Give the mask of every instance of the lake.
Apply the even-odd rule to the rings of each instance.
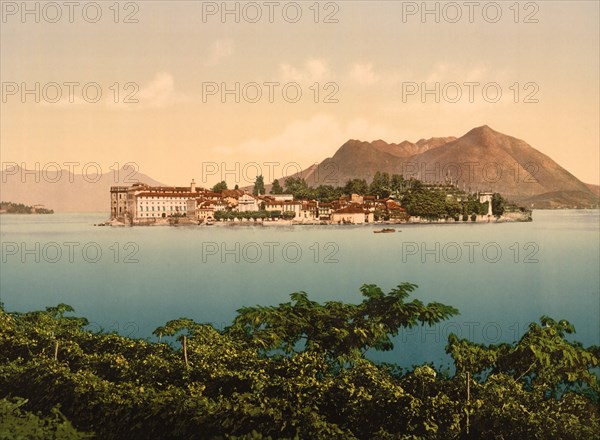
[[[532,223],[399,225],[394,234],[373,234],[380,226],[259,226],[97,227],[92,225],[106,220],[106,214],[0,215],[2,250],[0,297],[7,311],[31,311],[65,302],[75,308],[77,315],[89,318],[93,329],[103,328],[136,337],[150,337],[152,330],[169,320],[184,316],[222,328],[230,323],[240,306],[276,304],[287,301],[291,292],[304,290],[312,300],[360,302],[359,286],[374,283],[387,290],[405,281],[420,285],[411,298],[445,303],[457,307],[462,314],[434,327],[421,327],[403,332],[397,338],[394,352],[369,354],[371,358],[407,366],[428,361],[444,365],[449,361],[443,350],[450,331],[481,343],[513,342],[521,336],[529,323],[544,315],[571,321],[578,331],[574,338],[586,345],[600,344],[600,210],[564,210],[560,211],[534,211]]]

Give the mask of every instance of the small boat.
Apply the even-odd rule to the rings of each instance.
[[[384,228],[384,229],[372,231],[375,233],[392,233],[396,232],[396,230],[392,228]]]

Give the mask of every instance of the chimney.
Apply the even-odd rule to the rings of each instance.
[[[192,179],[191,183],[190,187],[191,185],[191,191],[192,193],[196,192],[196,186],[195,181],[196,180]]]

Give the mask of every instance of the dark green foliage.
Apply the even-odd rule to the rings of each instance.
[[[492,196],[492,214],[495,216],[500,216],[504,213],[505,209],[505,205],[507,204],[506,200],[498,193],[494,193]]]
[[[406,371],[392,365],[376,365],[363,357],[367,349],[388,350],[393,348],[393,337],[402,328],[437,323],[457,313],[454,308],[438,303],[425,304],[408,298],[417,286],[405,283],[385,294],[377,285],[362,285],[362,303],[313,302],[304,291],[292,294],[290,302],[270,307],[242,308],[231,327],[222,331],[186,318],[171,321],[154,330],[159,342],[132,339],[116,335],[86,331],[87,319],[66,316],[74,310],[64,304],[31,313],[7,313],[0,305],[0,439],[34,438],[65,439],[86,438],[81,432],[93,432],[97,439],[466,439],[589,439],[600,431],[598,408],[598,380],[591,370],[598,367],[598,347],[585,348],[566,339],[575,329],[567,322],[543,317],[516,344],[480,345],[450,335],[447,350],[455,361],[456,375],[441,374],[428,364]],[[469,402],[466,398],[466,374],[471,373]]]
[[[212,188],[212,192],[219,193],[220,193],[224,190],[226,190],[228,189],[227,184],[225,181],[221,181],[213,186]]]
[[[446,196],[444,192],[439,190],[430,188],[423,186],[419,186],[419,187],[408,192],[403,199],[403,205],[406,209],[409,215],[414,216],[418,216],[431,219],[438,219],[443,217],[447,214],[446,209]]]
[[[354,178],[356,179],[349,180],[346,184],[343,189],[343,193],[349,195],[353,194],[364,195],[368,194],[369,190],[369,186],[365,179],[358,179]]]
[[[270,193],[273,194],[283,194],[283,189],[280,184],[278,179],[275,179],[272,183],[272,185]]]
[[[27,403],[27,399],[17,398],[12,399],[0,399],[0,440],[19,440],[23,439],[34,440],[72,440],[87,439],[92,437],[91,435],[78,432],[59,410],[57,407],[52,408],[49,415],[45,416],[28,411],[24,408]]]
[[[369,189],[369,194],[375,196],[379,198],[385,198],[390,196],[392,190],[389,174],[385,172],[381,172],[377,171],[374,176]]]
[[[256,180],[253,189],[253,194],[254,196],[263,195],[265,194],[265,190],[264,177],[260,175],[256,177]]]
[[[432,303],[425,306],[420,300],[404,301],[417,286],[409,283],[404,283],[386,294],[376,285],[362,285],[361,292],[365,298],[362,303],[356,305],[337,302],[328,302],[323,305],[309,300],[305,291],[291,294],[292,302],[269,307],[246,307],[239,310],[237,318],[227,332],[238,338],[244,339],[257,348],[264,350],[280,350],[287,354],[296,352],[298,345],[302,344],[302,350],[318,352],[333,360],[353,360],[361,357],[368,349],[385,350],[393,349],[392,336],[396,336],[401,328],[410,328],[419,324],[432,325],[459,313],[452,307],[437,303]]]
[[[284,184],[285,188],[285,193],[291,194],[296,198],[302,199],[306,199],[311,198],[312,194],[312,188],[310,188],[304,178],[296,177],[287,177]]]

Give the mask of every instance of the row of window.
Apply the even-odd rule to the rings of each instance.
[[[178,206],[174,206],[176,207],[171,206],[169,209],[169,211],[178,211],[183,210]],[[145,206],[145,211],[149,211],[149,208],[151,208],[151,211],[155,211],[155,208],[154,206],[148,207],[150,206]],[[139,206],[138,208],[139,212],[144,211],[144,206]],[[156,209],[157,211],[161,211],[160,206],[157,206]],[[166,211],[166,206],[162,206],[162,211]]]
[[[160,201],[156,203],[158,204],[162,204],[161,203],[164,205],[166,203],[171,203],[169,204],[176,203],[178,202],[167,201],[164,201],[160,202]],[[141,203],[145,203],[146,205],[150,204],[154,205],[154,202],[150,202],[146,201],[145,202],[141,202]],[[179,205],[184,206],[188,203],[185,202],[179,202]]]
[[[156,217],[160,218],[160,217],[164,218],[166,217],[165,214],[163,214],[157,213],[156,215],[153,213],[149,213],[143,214],[143,213],[138,216],[140,217]],[[186,217],[186,213],[183,213],[183,216]]]

